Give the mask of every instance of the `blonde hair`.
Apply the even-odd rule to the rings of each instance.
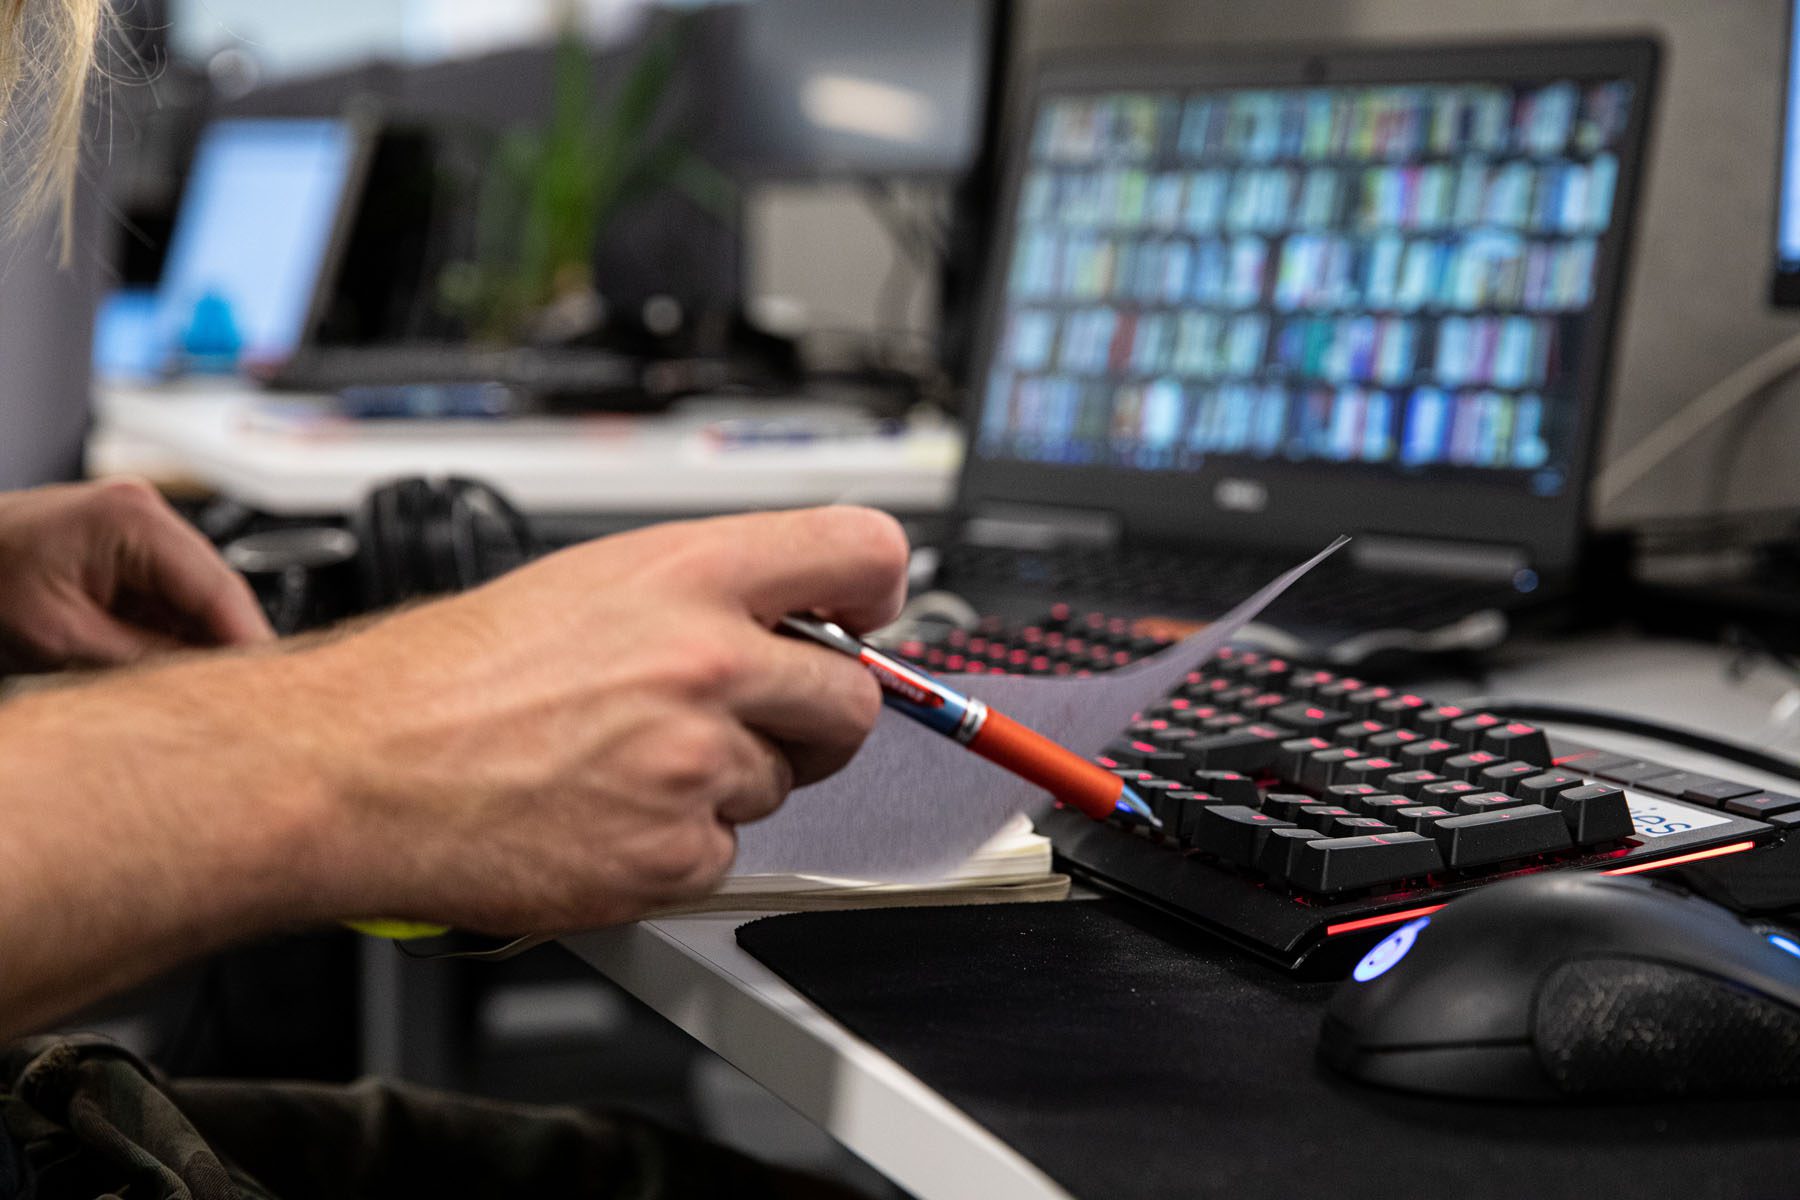
[[[0,0],[0,128],[4,129],[8,163],[22,164],[8,179],[17,186],[15,210],[9,216],[12,227],[19,228],[54,205],[59,209],[59,236],[64,262],[71,256],[73,236],[73,194],[79,163],[88,83],[94,67],[98,43],[110,11],[110,0]]]

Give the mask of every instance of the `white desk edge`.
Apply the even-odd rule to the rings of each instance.
[[[564,938],[566,947],[811,1120],[891,1180],[917,1196],[955,1200],[1068,1200],[1068,1194],[1037,1168],[888,1057],[848,1031],[736,945],[735,928],[759,914],[722,914],[647,922]]]

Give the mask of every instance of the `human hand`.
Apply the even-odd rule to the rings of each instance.
[[[327,792],[346,798],[326,915],[407,917],[495,933],[562,930],[616,922],[712,891],[734,858],[736,826],[770,814],[793,786],[820,779],[848,761],[880,712],[879,689],[854,660],[769,631],[786,613],[810,610],[859,631],[891,621],[903,598],[907,542],[895,521],[873,511],[838,508],[661,525],[563,551],[464,596],[402,613],[362,633],[293,656],[294,729],[306,730],[330,777]]]
[[[180,518],[152,487],[132,479],[48,487],[0,495],[0,671],[123,664],[153,654],[188,647],[231,645],[268,639],[272,633],[247,583],[224,563],[204,536]]]

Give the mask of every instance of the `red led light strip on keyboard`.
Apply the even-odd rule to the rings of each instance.
[[[1755,848],[1755,842],[1745,841],[1679,856],[1607,870],[1599,873],[1610,876],[1625,876],[1735,854]],[[1437,912],[1446,906],[1438,904],[1326,926],[1326,936],[1333,936],[1403,922]]]
[[[1601,874],[1611,876],[1622,876],[1641,873],[1657,869],[1725,856],[1753,849],[1756,843],[1744,841],[1653,862],[1634,864],[1601,872]]]

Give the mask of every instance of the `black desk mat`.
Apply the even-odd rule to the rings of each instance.
[[[1125,901],[798,913],[757,920],[738,930],[739,944],[823,1008],[1019,1151],[1081,1200],[1155,1200],[1204,1196],[1325,1200],[1493,1197],[1800,1197],[1800,1101],[1747,1100],[1544,1107],[1426,1099],[1360,1087],[1334,1075],[1313,1057],[1320,1010],[1333,985],[1300,983]]]

